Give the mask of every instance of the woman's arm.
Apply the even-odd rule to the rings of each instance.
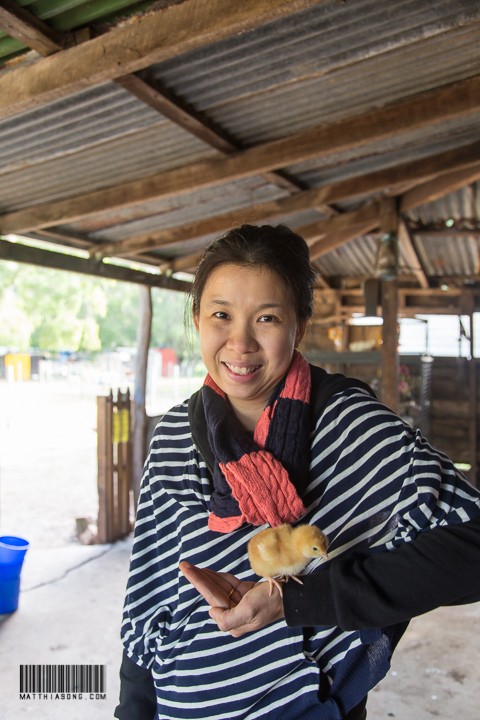
[[[319,572],[302,577],[303,585],[288,582],[284,587],[284,610],[287,623],[291,626],[336,625],[345,630],[353,630],[371,627],[384,627],[404,621],[443,605],[480,601],[480,575],[478,571],[480,560],[480,517],[465,523],[443,527],[421,533],[415,540],[392,550],[362,556],[348,555],[332,561]]]
[[[231,575],[190,566],[186,575],[211,606],[210,615],[217,622],[219,629],[236,637],[261,628],[284,617],[290,626],[340,626],[345,631],[393,625],[443,605],[480,601],[480,575],[477,570],[480,557],[480,518],[462,524],[443,527],[421,533],[415,540],[391,551],[384,551],[366,556],[347,556],[331,561],[319,572],[302,576],[303,586],[291,581],[283,584],[283,605],[277,589],[270,597],[267,583],[244,583]],[[231,597],[233,607],[229,608],[225,598],[226,588],[218,588],[220,584],[237,589]]]

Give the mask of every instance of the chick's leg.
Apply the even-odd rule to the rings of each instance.
[[[296,581],[298,583],[303,585],[303,581],[297,576],[293,575],[292,576],[288,576],[287,579],[291,578],[292,579]]]
[[[268,577],[269,587],[269,598],[272,594],[274,585],[278,590],[279,592],[281,597],[283,597],[283,593],[282,588],[280,582],[276,579],[272,577]],[[282,578],[279,579],[282,580]]]

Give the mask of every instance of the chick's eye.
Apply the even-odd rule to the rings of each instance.
[[[318,551],[318,547],[314,546],[312,548],[313,551]]]

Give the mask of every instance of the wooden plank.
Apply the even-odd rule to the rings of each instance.
[[[382,337],[382,354],[381,398],[384,403],[394,411],[398,411],[398,334],[397,330],[398,316],[398,280],[387,280],[382,282],[382,312],[383,316]]]
[[[311,248],[318,239],[329,235],[340,234],[346,231],[365,227],[366,223],[371,227],[376,227],[380,221],[380,211],[381,205],[379,201],[373,201],[365,204],[357,210],[341,214],[325,220],[303,226],[296,231],[304,237]]]
[[[442,418],[463,419],[468,423],[470,420],[470,406],[468,400],[462,401],[457,398],[456,400],[433,399],[431,404],[432,412],[435,417]],[[465,441],[468,446],[468,437],[465,435]]]
[[[429,287],[428,281],[417,253],[414,247],[410,233],[403,219],[399,221],[398,228],[398,241],[403,255],[406,259],[411,273],[415,276],[420,287],[425,289]]]
[[[335,216],[326,220],[296,228],[296,232],[302,236],[310,247],[310,260],[315,260],[323,254],[355,237],[377,226],[379,222],[380,212],[380,206],[378,202],[368,204],[356,211]],[[201,255],[197,253],[192,255],[179,258],[168,263],[164,266],[176,272],[193,268],[195,267]]]
[[[456,167],[470,166],[480,160],[480,142],[465,147],[440,153],[429,158],[402,164],[388,169],[341,181],[316,189],[304,191],[293,196],[257,204],[250,207],[236,210],[203,220],[156,232],[152,232],[129,238],[128,240],[103,244],[91,251],[92,255],[106,256],[111,255],[119,256],[154,249],[177,242],[183,242],[200,237],[220,233],[233,226],[246,222],[257,222],[283,218],[287,215],[327,203],[332,203],[358,196],[384,190],[393,194],[396,186],[416,179],[421,181]],[[0,225],[8,216],[0,216]]]
[[[222,158],[213,158],[138,180],[0,216],[0,233],[27,232],[39,227],[75,221],[89,214],[137,204],[155,198],[165,198],[189,193],[196,189],[216,186],[223,183],[278,169],[316,157],[322,157],[397,135],[403,131],[408,131],[428,125],[435,125],[450,118],[472,114],[480,109],[480,76],[426,93],[420,96],[330,124],[319,126]]]
[[[402,199],[400,208],[401,212],[407,212],[421,205],[433,202],[449,193],[453,192],[477,181],[480,177],[480,165],[476,165],[472,167],[448,173],[416,187],[405,194]]]
[[[333,250],[370,231],[378,226],[378,218],[373,217],[369,220],[367,220],[362,224],[356,226],[325,237],[317,241],[310,246],[310,259],[313,261]]]
[[[183,292],[189,292],[191,284],[174,278],[156,274],[100,262],[93,259],[86,259],[57,252],[44,250],[37,248],[10,242],[0,239],[0,259],[7,260],[74,272],[98,277],[122,280],[152,287],[166,288]]]
[[[35,50],[42,56],[47,56],[73,44],[74,40],[72,33],[61,33],[52,28],[17,3],[10,0],[3,0],[0,4],[0,27],[7,35],[18,40],[28,48]]]
[[[215,126],[167,89],[163,87],[156,81],[154,85],[135,74],[131,74],[116,79],[115,82],[142,101],[185,130],[210,146],[226,154],[238,150],[238,144],[224,132]]]
[[[0,77],[0,117],[4,118],[28,110],[150,66],[213,42],[218,42],[266,23],[297,12],[317,4],[322,0],[243,0],[239,2],[226,2],[222,0],[185,0],[185,2],[145,14],[79,46],[70,48],[61,53],[41,60],[31,66],[19,68]]]
[[[136,74],[132,74],[117,78],[115,82],[186,131],[223,154],[228,154],[242,149],[241,145],[226,133],[223,129],[218,127],[203,114],[197,112],[185,102],[168,89],[162,86],[156,80],[154,86]],[[269,172],[264,175],[269,182],[294,192],[299,192],[303,187],[284,173]]]
[[[139,494],[143,468],[146,455],[146,439],[147,421],[145,408],[148,358],[148,353],[151,336],[152,312],[152,302],[150,288],[140,288],[140,305],[137,338],[137,350],[135,364],[135,379],[133,405],[132,463],[132,483],[135,505],[137,504]]]
[[[97,398],[97,458],[98,468],[97,483],[99,503],[97,527],[98,525],[98,542],[103,544],[109,542],[112,534],[112,516],[111,512],[113,497],[113,465],[112,442],[112,415],[113,399],[111,391],[108,396]]]
[[[120,414],[120,436],[117,451],[117,463],[118,467],[117,472],[118,477],[117,490],[117,513],[118,537],[125,537],[130,531],[130,522],[129,518],[130,504],[130,493],[132,476],[131,469],[131,406],[129,389],[124,393],[118,391],[117,403],[117,407]]]
[[[383,323],[382,328],[381,367],[381,397],[383,402],[394,411],[398,411],[399,404],[398,381],[399,372],[398,337],[398,280],[394,278],[382,280],[381,285],[381,292]],[[382,201],[380,233],[393,236],[396,245],[397,239],[398,217],[397,201],[393,199]]]

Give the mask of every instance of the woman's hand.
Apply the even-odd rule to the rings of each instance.
[[[249,581],[243,581],[228,573],[219,573],[207,568],[199,568],[187,562],[182,562],[179,567],[185,576],[203,596],[211,607],[209,614],[216,622],[220,630],[228,632],[234,637],[239,637],[246,633],[258,630],[267,625],[284,617],[283,605],[281,596],[277,589],[269,597],[269,585],[265,582],[256,583]]]

